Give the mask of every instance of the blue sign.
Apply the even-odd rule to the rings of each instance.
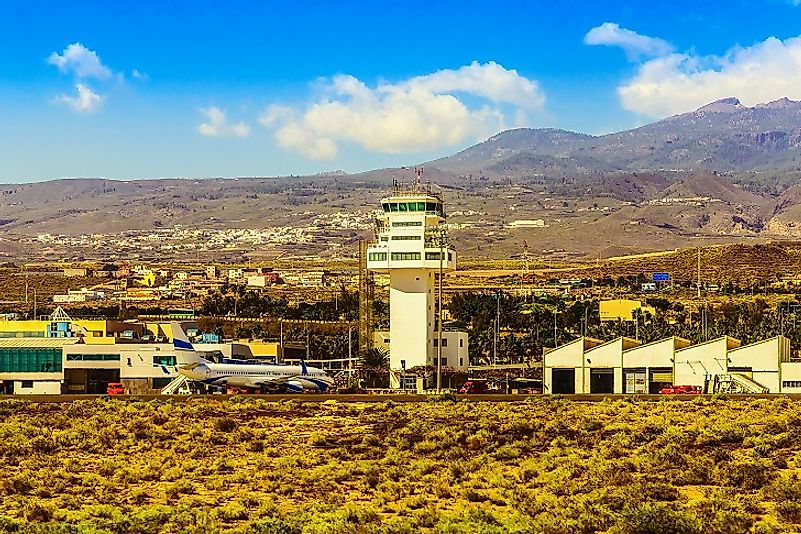
[[[670,280],[670,274],[668,273],[653,273],[652,276],[652,281],[655,282],[665,282]]]

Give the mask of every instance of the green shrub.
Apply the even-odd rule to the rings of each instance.
[[[214,428],[217,432],[224,433],[229,433],[234,431],[237,427],[237,422],[229,417],[221,417],[214,420]]]
[[[247,534],[302,534],[302,528],[298,525],[285,519],[273,517],[269,517],[260,519],[250,523],[245,531]]]
[[[704,531],[702,525],[695,516],[687,512],[675,510],[664,503],[642,503],[624,509],[615,526],[615,532],[619,534],[700,534]]]
[[[723,486],[735,487],[750,490],[760,489],[771,481],[776,476],[776,469],[770,461],[763,459],[745,459],[737,461],[728,462],[719,466],[714,479]]]
[[[436,394],[431,394],[427,395],[427,401],[430,403],[456,403],[457,399],[455,394],[451,392],[446,392],[442,393]]]
[[[787,523],[796,524],[801,524],[801,502],[795,501],[784,501],[776,503],[775,508],[776,514],[778,518]]]
[[[227,503],[213,510],[212,515],[217,519],[224,522],[229,522],[247,519],[248,517],[248,509],[241,503],[236,501]]]

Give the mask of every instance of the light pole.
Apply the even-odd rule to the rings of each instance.
[[[497,291],[495,295],[496,299],[496,315],[495,319],[493,323],[493,366],[497,365],[497,341],[499,329],[499,313],[500,293]]]
[[[557,336],[557,311],[555,308],[553,312],[554,318],[554,347],[555,349],[558,345]]]
[[[441,382],[442,352],[442,308],[443,302],[442,298],[443,278],[443,265],[444,257],[445,237],[444,228],[437,228],[438,234],[437,233],[439,248],[439,267],[438,290],[438,304],[437,327],[438,331],[437,356],[437,393],[441,393]]]

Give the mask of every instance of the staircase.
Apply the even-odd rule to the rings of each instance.
[[[169,395],[178,393],[183,386],[187,385],[188,379],[185,375],[180,375],[174,379],[161,390],[161,395]]]
[[[714,393],[741,393],[762,394],[769,393],[769,389],[744,375],[739,373],[730,373],[726,374],[720,374],[715,376],[714,385]]]

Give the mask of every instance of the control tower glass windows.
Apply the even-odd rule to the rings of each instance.
[[[443,215],[443,205],[439,202],[390,202],[381,204],[384,212],[420,212],[435,213],[441,216]]]
[[[396,261],[417,260],[421,260],[421,253],[417,252],[391,252],[391,260]]]
[[[439,260],[440,258],[440,253],[438,252],[428,252],[428,250],[425,254],[425,259],[428,260]],[[452,253],[448,251],[447,255],[448,261],[452,261]]]
[[[392,236],[392,240],[394,241],[411,240],[421,240],[421,236],[417,235],[395,235],[397,236]]]

